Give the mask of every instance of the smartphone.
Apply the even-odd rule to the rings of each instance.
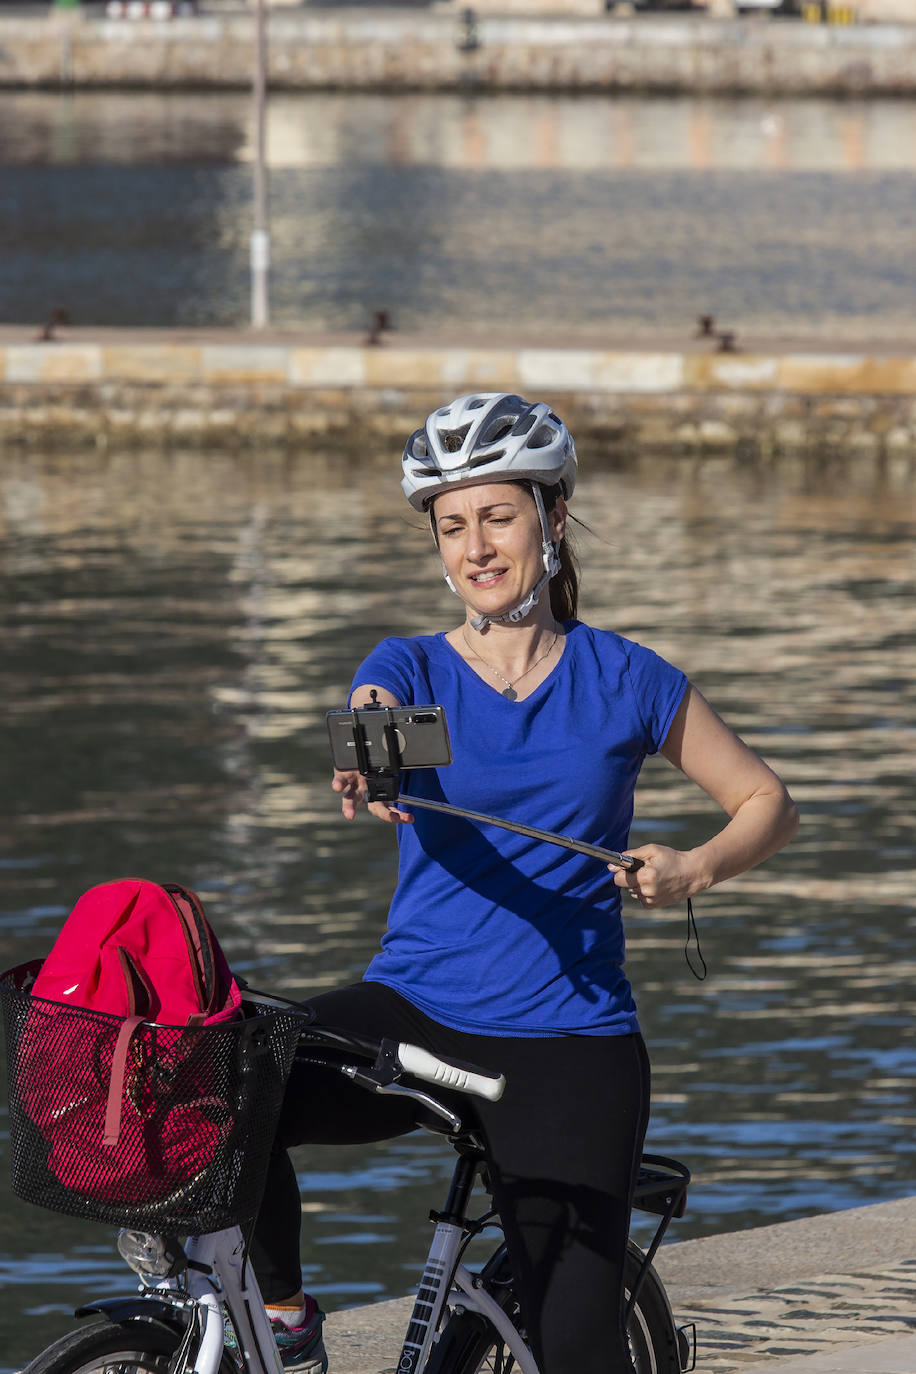
[[[358,767],[354,726],[361,730],[367,749],[368,765],[373,768],[388,768],[389,756],[384,731],[389,721],[394,724],[400,769],[446,766],[453,761],[444,707],[436,705],[330,711],[326,715],[334,767],[347,772]]]

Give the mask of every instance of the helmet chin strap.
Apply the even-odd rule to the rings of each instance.
[[[534,587],[521,602],[509,611],[499,616],[491,616],[483,613],[470,617],[470,624],[475,631],[483,631],[490,624],[516,623],[524,619],[537,604],[544,589],[560,570],[559,546],[550,541],[546,512],[539,484],[532,482],[530,487],[539,516],[542,535],[542,558],[544,572]],[[459,596],[448,574],[443,563],[443,571],[446,583],[455,594]]]
[[[537,584],[522,601],[508,612],[499,616],[490,616],[483,613],[470,617],[470,624],[475,631],[482,631],[490,624],[516,623],[524,619],[537,604],[544,589],[559,569],[559,560],[552,545],[548,543],[544,557],[547,567]]]

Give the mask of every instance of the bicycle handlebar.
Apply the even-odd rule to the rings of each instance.
[[[505,1077],[501,1074],[494,1074],[482,1069],[461,1065],[440,1059],[428,1051],[410,1043],[399,1043],[397,1047],[397,1058],[404,1071],[431,1083],[458,1091],[476,1095],[493,1102],[500,1100],[506,1085]]]
[[[268,994],[251,989],[244,980],[239,980],[244,992],[255,1004],[303,1015],[303,1028],[300,1034],[300,1043],[315,1048],[322,1047],[344,1053],[353,1052],[376,1060],[377,1068],[386,1058],[389,1066],[441,1087],[478,1096],[494,1102],[500,1100],[506,1085],[505,1077],[501,1074],[474,1064],[443,1059],[414,1044],[386,1039],[379,1041],[358,1033],[320,1024],[313,1019],[314,1014],[308,1003],[297,1002],[275,994]]]

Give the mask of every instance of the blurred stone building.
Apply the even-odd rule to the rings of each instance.
[[[736,9],[735,0],[433,0],[437,8],[473,9],[477,14],[516,14],[578,16],[595,16],[609,11],[619,13],[645,10],[683,13],[692,9],[717,17],[733,17]],[[828,5],[843,22],[871,22],[916,23],[916,0],[827,0]],[[800,14],[806,0],[796,0],[796,8]]]

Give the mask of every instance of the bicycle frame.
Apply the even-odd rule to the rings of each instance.
[[[439,1221],[430,1248],[407,1333],[397,1365],[397,1374],[418,1374],[425,1369],[446,1301],[453,1288],[462,1295],[461,1306],[488,1318],[514,1356],[521,1374],[538,1374],[537,1364],[515,1327],[498,1303],[479,1283],[477,1277],[458,1261],[465,1229],[453,1221]]]
[[[206,1285],[207,1316],[198,1359],[193,1367],[196,1374],[217,1374],[224,1349],[224,1326],[221,1305],[225,1304],[230,1314],[238,1343],[240,1361],[245,1374],[283,1374],[280,1356],[252,1266],[246,1262],[244,1241],[239,1227],[187,1242],[186,1251],[190,1262],[188,1276]],[[216,1337],[215,1362],[206,1361],[211,1349],[211,1335]],[[211,1281],[196,1268],[196,1263],[211,1270]]]
[[[539,1374],[533,1357],[504,1311],[459,1259],[469,1231],[467,1217],[470,1196],[483,1154],[476,1148],[466,1153],[460,1149],[444,1211],[430,1216],[437,1223],[397,1368],[397,1374],[421,1374],[426,1367],[433,1341],[449,1295],[454,1287],[463,1295],[463,1306],[484,1316],[490,1321],[514,1356],[521,1374]]]
[[[188,1267],[169,1265],[170,1273],[156,1273],[155,1255],[148,1264],[131,1256],[123,1232],[118,1248],[144,1282],[143,1291],[131,1299],[109,1299],[81,1308],[80,1315],[99,1311],[119,1320],[141,1315],[155,1316],[183,1330],[181,1361],[176,1367],[177,1374],[219,1374],[224,1348],[224,1306],[230,1315],[238,1344],[238,1357],[243,1374],[283,1374],[280,1359],[255,1274],[247,1262],[244,1238],[238,1227],[187,1240],[183,1248]],[[492,1325],[514,1358],[520,1374],[538,1374],[537,1364],[512,1320],[460,1258],[469,1236],[480,1232],[493,1214],[468,1222],[469,1201],[484,1155],[474,1142],[466,1139],[459,1153],[444,1210],[431,1216],[435,1229],[397,1366],[397,1374],[424,1374],[449,1298],[458,1297],[458,1306],[481,1315]],[[661,1218],[640,1274],[630,1294],[627,1316],[635,1303],[642,1280],[672,1218],[683,1213],[689,1173],[684,1166],[663,1156],[645,1155],[634,1200],[636,1206]]]
[[[144,1284],[139,1296],[103,1300],[83,1307],[77,1315],[99,1312],[118,1322],[147,1318],[165,1323],[181,1336],[171,1367],[173,1374],[219,1374],[225,1347],[224,1309],[232,1322],[242,1374],[283,1374],[280,1357],[241,1229],[236,1227],[185,1240],[184,1248],[173,1238],[126,1230],[119,1236],[119,1251]],[[469,1205],[476,1178],[486,1168],[483,1145],[446,1106],[420,1089],[396,1082],[402,1070],[453,1086],[474,1081],[485,1096],[501,1092],[501,1084],[408,1046],[384,1042],[373,1069],[338,1063],[339,1070],[370,1091],[408,1096],[427,1112],[419,1120],[437,1133],[448,1135],[458,1154],[444,1210],[432,1214],[435,1230],[397,1367],[397,1374],[425,1374],[450,1294],[458,1295],[453,1306],[480,1314],[491,1325],[513,1357],[520,1374],[538,1374],[537,1364],[510,1316],[461,1259],[466,1243],[495,1219],[492,1210],[479,1219],[469,1219]],[[626,1316],[631,1314],[644,1278],[672,1217],[682,1215],[690,1173],[682,1164],[661,1156],[645,1155],[633,1204],[662,1218],[643,1264],[631,1286]],[[312,1046],[314,1041],[333,1042],[334,1033],[313,1027],[303,1033],[303,1041]]]
[[[459,1258],[469,1235],[482,1230],[490,1214],[480,1222],[468,1223],[468,1205],[473,1184],[484,1158],[482,1150],[473,1145],[459,1152],[445,1209],[432,1215],[436,1228],[397,1367],[397,1374],[423,1374],[450,1293],[456,1289],[462,1296],[461,1306],[487,1318],[513,1356],[521,1374],[538,1374],[537,1364],[510,1318]],[[684,1213],[690,1173],[683,1164],[664,1156],[644,1154],[633,1205],[661,1218],[629,1297],[623,1321],[628,1321],[639,1295],[640,1287],[672,1219]]]
[[[175,1374],[218,1374],[224,1351],[225,1333],[223,1307],[230,1313],[238,1344],[238,1359],[245,1374],[283,1374],[280,1357],[253,1269],[246,1261],[246,1247],[241,1229],[236,1227],[185,1240],[183,1250],[188,1267],[161,1275],[154,1260],[149,1265],[129,1256],[122,1237],[138,1234],[121,1232],[118,1249],[144,1284],[139,1294],[131,1298],[111,1298],[84,1305],[77,1312],[78,1317],[99,1312],[118,1322],[139,1317],[156,1318],[184,1332]],[[151,1243],[160,1238],[149,1236]]]
[[[462,1306],[483,1316],[491,1323],[513,1355],[521,1374],[539,1374],[533,1357],[506,1313],[479,1282],[474,1274],[458,1261],[465,1238],[465,1228],[457,1222],[441,1222],[437,1224],[405,1340],[397,1366],[397,1374],[420,1374],[426,1367],[432,1344],[449,1294],[455,1288],[462,1296]]]
[[[254,1273],[244,1259],[244,1239],[238,1227],[186,1241],[184,1249],[189,1263],[185,1275],[157,1277],[140,1272],[145,1288],[135,1297],[105,1299],[80,1308],[78,1314],[102,1313],[116,1320],[153,1316],[184,1331],[177,1374],[218,1374],[224,1351],[224,1305],[230,1314],[238,1343],[237,1358],[245,1374],[283,1374],[282,1364]],[[419,1374],[425,1368],[448,1295],[455,1290],[461,1295],[461,1305],[489,1320],[514,1355],[520,1374],[538,1374],[536,1363],[507,1314],[458,1259],[467,1228],[457,1221],[438,1221],[397,1369],[399,1374]]]

